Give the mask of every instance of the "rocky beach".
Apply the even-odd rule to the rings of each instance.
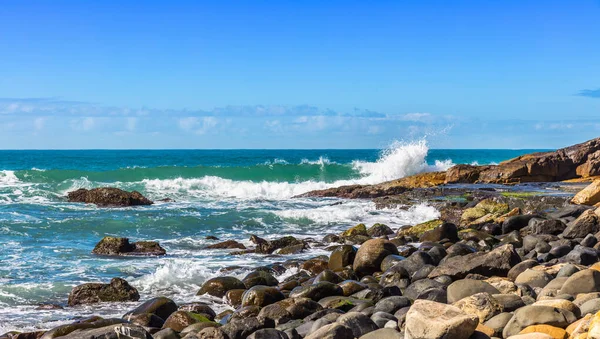
[[[233,260],[247,256],[260,259],[262,264],[256,266],[222,265],[217,275],[202,282],[194,293],[201,299],[183,301],[157,294],[142,299],[138,290],[123,275],[104,281],[82,283],[74,287],[62,303],[50,302],[39,305],[39,310],[81,309],[101,303],[124,303],[131,307],[119,317],[83,316],[52,328],[40,328],[34,331],[13,331],[0,335],[0,339],[63,338],[143,338],[168,339],[189,338],[233,339],[252,338],[410,339],[557,338],[600,338],[600,181],[595,181],[600,174],[600,138],[555,151],[523,155],[500,163],[480,166],[474,164],[456,165],[443,170],[426,171],[381,183],[355,183],[298,193],[295,199],[335,199],[332,204],[348,204],[355,200],[372,202],[378,210],[409,209],[425,205],[436,209],[436,218],[419,223],[389,227],[383,219],[376,223],[358,222],[340,231],[301,237],[283,233],[269,237],[253,234],[238,239],[212,234],[205,235],[203,249],[223,253]],[[116,235],[97,238],[96,245],[86,250],[92,255],[111,261],[134,257],[151,261],[171,254],[158,241],[142,239],[135,241]],[[71,190],[66,197],[69,203],[97,205],[101,209],[133,209],[156,204],[139,192],[110,187]],[[163,203],[178,203],[167,196]],[[195,265],[209,265],[198,260]]]

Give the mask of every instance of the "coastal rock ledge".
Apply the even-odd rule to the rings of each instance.
[[[497,165],[490,165],[478,166],[461,164],[453,167],[444,172],[421,173],[411,176],[374,185],[353,185],[308,192],[299,197],[331,197],[354,198],[374,198],[399,194],[411,189],[431,187],[446,184],[468,183],[513,184],[532,182],[553,182],[584,178],[592,178],[600,176],[600,137],[583,143],[548,152],[541,152],[523,155],[503,162]]]
[[[92,204],[102,207],[125,207],[132,206],[151,205],[154,203],[145,197],[140,193],[136,191],[128,192],[117,188],[109,187],[100,187],[102,188],[86,189],[80,189],[68,193],[68,202],[78,202]]]

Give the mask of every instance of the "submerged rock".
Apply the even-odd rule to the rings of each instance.
[[[68,202],[77,202],[93,204],[103,207],[123,207],[132,206],[151,205],[154,203],[145,197],[140,193],[136,191],[128,192],[117,188],[107,187],[101,187],[103,188],[85,189],[80,189],[68,193]]]
[[[138,301],[140,297],[138,291],[123,279],[117,278],[113,278],[109,284],[95,283],[88,283],[77,286],[69,293],[68,302],[69,306],[73,306],[81,304],[86,304],[102,302],[115,302]]]

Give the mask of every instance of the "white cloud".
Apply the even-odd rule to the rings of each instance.
[[[125,128],[127,131],[131,132],[135,131],[135,130],[137,126],[138,118],[134,117],[130,117],[126,119]]]
[[[199,135],[202,135],[208,132],[212,129],[217,126],[218,120],[214,117],[209,116],[207,117],[201,117],[203,118],[195,117],[188,117],[179,119],[178,123],[181,130],[193,132]]]
[[[74,119],[70,121],[70,125],[73,130],[80,131],[89,131],[93,129],[96,123],[96,122],[95,118],[91,117],[84,117],[86,118]]]
[[[33,123],[34,131],[40,131],[44,128],[46,120],[46,118],[44,117],[39,117],[35,119],[34,119]]]
[[[416,122],[424,122],[431,121],[432,117],[433,116],[429,113],[408,113],[400,116],[401,121],[402,120]]]

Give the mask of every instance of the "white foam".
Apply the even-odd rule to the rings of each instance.
[[[1,170],[0,173],[0,187],[5,186],[13,186],[13,185],[21,183],[21,182],[15,174],[15,172],[10,170]]]
[[[326,157],[321,156],[319,159],[315,160],[302,159],[300,163],[301,164],[315,165],[319,165],[322,167],[329,164],[333,164],[336,163],[331,161]]]

